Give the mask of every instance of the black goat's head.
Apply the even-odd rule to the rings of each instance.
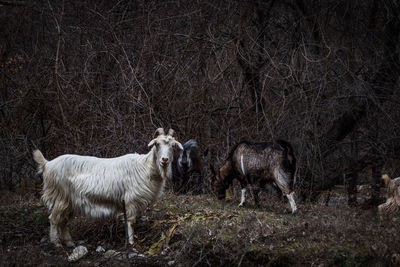
[[[177,163],[178,169],[181,175],[187,175],[193,168],[193,162],[199,159],[195,158],[199,156],[197,152],[197,143],[195,140],[191,139],[190,140],[186,142],[183,146],[183,150],[180,151],[177,159]]]

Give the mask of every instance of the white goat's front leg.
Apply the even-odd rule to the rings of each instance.
[[[286,195],[286,196],[288,199],[292,210],[292,214],[293,214],[297,211],[297,207],[294,199],[294,192],[290,192],[292,193]]]
[[[128,219],[127,226],[128,230],[128,234],[129,242],[131,245],[134,245],[134,228],[135,220],[133,219]]]
[[[246,197],[246,188],[242,188],[241,193],[241,203],[240,201],[239,207],[241,207],[245,205]]]

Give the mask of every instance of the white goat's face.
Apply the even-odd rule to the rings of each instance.
[[[157,161],[158,164],[163,168],[167,168],[171,163],[173,159],[173,151],[174,147],[177,147],[182,150],[183,148],[182,144],[175,140],[174,136],[174,132],[171,128],[168,133],[169,134],[165,134],[163,129],[161,128],[160,128],[156,130],[155,137],[148,145],[150,147],[155,146]]]

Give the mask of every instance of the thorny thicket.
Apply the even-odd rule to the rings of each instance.
[[[365,176],[370,176],[375,187],[381,170],[399,176],[399,112],[399,2],[391,0],[350,1],[198,1],[82,1],[59,0],[55,1],[0,1],[0,21],[2,37],[0,48],[0,80],[2,87],[0,94],[0,156],[2,187],[15,188],[23,177],[32,177],[34,168],[30,153],[34,147],[39,147],[49,159],[65,152],[110,157],[134,151],[143,152],[154,129],[160,126],[176,129],[181,141],[194,137],[203,148],[210,147],[212,162],[220,163],[233,145],[241,139],[256,140],[285,139],[292,142],[297,152],[299,190],[306,196],[345,181],[354,200],[354,185]]]

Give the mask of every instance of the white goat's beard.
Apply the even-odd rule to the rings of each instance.
[[[158,164],[159,168],[159,171],[161,176],[163,180],[171,179],[172,175],[172,165],[170,162],[168,165],[164,167],[160,164]]]

